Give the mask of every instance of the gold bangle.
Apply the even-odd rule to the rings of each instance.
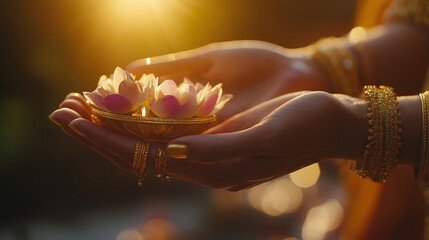
[[[368,177],[374,181],[384,183],[390,177],[391,173],[396,167],[398,162],[399,148],[401,145],[399,133],[402,131],[399,127],[401,123],[397,98],[393,88],[382,86],[378,87],[374,86],[364,86],[364,97],[368,105],[368,114],[369,134],[368,138],[369,142],[366,146],[363,159],[362,165],[358,167],[354,166],[354,170],[357,175],[363,178]]]
[[[312,58],[322,66],[328,76],[328,78],[333,92],[342,93],[353,96],[358,96],[361,90],[360,89],[359,74],[357,61],[352,52],[346,46],[347,42],[345,39],[335,38],[326,38],[318,41],[313,47]]]
[[[133,160],[133,169],[138,178],[138,186],[140,186],[141,188],[145,175],[146,177],[147,171],[146,167],[147,163],[147,159],[150,147],[150,142],[139,141],[137,141]]]
[[[428,91],[419,94],[421,100],[422,106],[422,143],[421,152],[417,174],[416,181],[419,185],[425,186],[429,185],[429,154],[428,150],[429,136],[429,127],[428,129],[429,121],[429,92]]]
[[[166,181],[169,181],[170,179],[166,174],[166,165],[167,157],[166,150],[167,144],[165,143],[160,143],[160,145],[158,146],[155,163],[155,176],[161,178]]]

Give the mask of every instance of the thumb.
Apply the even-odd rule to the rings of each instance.
[[[227,133],[200,135],[189,136],[178,138],[170,142],[167,149],[169,156],[173,158],[186,158],[198,162],[215,162],[240,157],[252,156],[261,154],[264,149],[264,138],[267,134],[262,134],[261,127],[254,127],[243,131]]]

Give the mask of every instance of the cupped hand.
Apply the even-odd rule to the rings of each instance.
[[[139,76],[144,73],[153,73],[164,78],[169,78],[180,81],[182,77],[187,77],[194,81],[207,82],[214,84],[222,82],[225,92],[234,94],[234,99],[218,115],[218,119],[221,121],[263,102],[286,93],[307,90],[328,90],[329,88],[326,80],[314,62],[303,55],[298,56],[291,54],[291,50],[269,43],[257,41],[236,41],[232,42],[215,43],[193,50],[146,59],[137,60],[129,64],[125,69]]]
[[[360,116],[365,114],[354,106],[358,100],[347,96],[338,95],[334,96],[323,92],[299,92],[285,95],[271,100],[233,117],[221,124],[209,130],[204,135],[189,136],[176,139],[170,143],[186,145],[188,158],[184,159],[167,158],[167,175],[174,178],[188,181],[214,188],[221,188],[233,191],[242,190],[275,178],[324,159],[339,157],[352,158],[356,155],[360,156],[359,138],[349,136],[362,136],[361,129],[366,129],[366,120]],[[73,93],[68,95],[57,110],[50,115],[51,119],[64,129],[66,133],[111,161],[121,169],[132,172],[132,162],[136,141],[133,137],[124,136],[91,122],[89,107],[81,95]],[[366,110],[365,104],[360,104],[364,107],[359,109]],[[149,156],[152,160],[156,156]]]

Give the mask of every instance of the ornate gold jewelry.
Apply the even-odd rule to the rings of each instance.
[[[167,144],[165,143],[160,143],[157,150],[155,164],[155,176],[161,178],[166,181],[168,181],[171,179],[166,175],[166,171],[167,157],[166,150]]]
[[[133,169],[135,173],[138,177],[138,184],[141,188],[145,175],[146,177],[147,171],[146,167],[147,163],[147,159],[150,147],[150,142],[138,141],[137,140],[133,161]]]
[[[313,49],[312,58],[318,62],[325,71],[328,76],[332,90],[336,93],[342,93],[353,96],[359,96],[361,89],[359,79],[357,60],[355,58],[352,52],[346,46],[347,42],[345,39],[339,38],[327,38],[320,40],[312,47]]]
[[[398,162],[399,148],[401,145],[399,133],[402,131],[399,127],[401,123],[397,98],[393,88],[384,86],[377,87],[375,86],[364,86],[364,97],[368,105],[368,114],[369,134],[368,138],[369,142],[366,146],[362,164],[358,169],[355,165],[354,170],[357,175],[363,178],[368,177],[374,181],[383,183],[390,177],[391,173],[396,167]]]
[[[187,149],[186,145],[180,144],[169,144],[167,148],[167,154],[169,157],[176,158],[187,158]]]
[[[429,154],[428,150],[429,138],[429,127],[428,129],[429,121],[429,92],[428,91],[419,94],[422,104],[422,143],[421,152],[418,169],[417,173],[416,182],[421,185],[425,186],[429,185]]]

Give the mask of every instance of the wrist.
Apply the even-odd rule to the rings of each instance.
[[[306,72],[305,76],[301,82],[301,86],[306,90],[313,90],[330,92],[331,89],[328,76],[324,70],[317,61],[316,61],[308,54],[302,54],[298,55],[292,54],[292,59],[291,67],[299,71],[305,67],[298,67],[301,66],[305,66]]]
[[[369,128],[367,115],[368,111],[368,106],[365,100],[344,95],[336,95],[344,105],[346,110],[344,116],[342,130],[340,136],[342,137],[339,139],[338,146],[339,151],[337,157],[338,158],[352,160],[359,162],[361,162],[363,158],[365,147],[368,142],[368,137],[369,135],[368,130]]]
[[[347,110],[343,134],[339,142],[338,147],[339,150],[334,157],[357,161],[358,163],[362,161],[366,144],[368,144],[369,128],[367,113],[368,113],[368,105],[364,100],[355,98],[347,97],[343,95],[336,95],[345,105]],[[402,124],[401,127],[402,131],[400,134],[402,145],[399,156],[398,155],[399,164],[404,164],[417,166],[419,161],[422,135],[422,121],[421,102],[418,96],[399,97],[398,98]]]
[[[401,117],[402,123],[402,133],[400,133],[402,140],[402,146],[400,150],[399,159],[399,164],[405,164],[417,166],[419,162],[421,145],[422,143],[422,110],[421,101],[419,96],[415,95],[416,96],[412,96],[402,97],[398,98],[399,104],[399,110],[402,115]]]

